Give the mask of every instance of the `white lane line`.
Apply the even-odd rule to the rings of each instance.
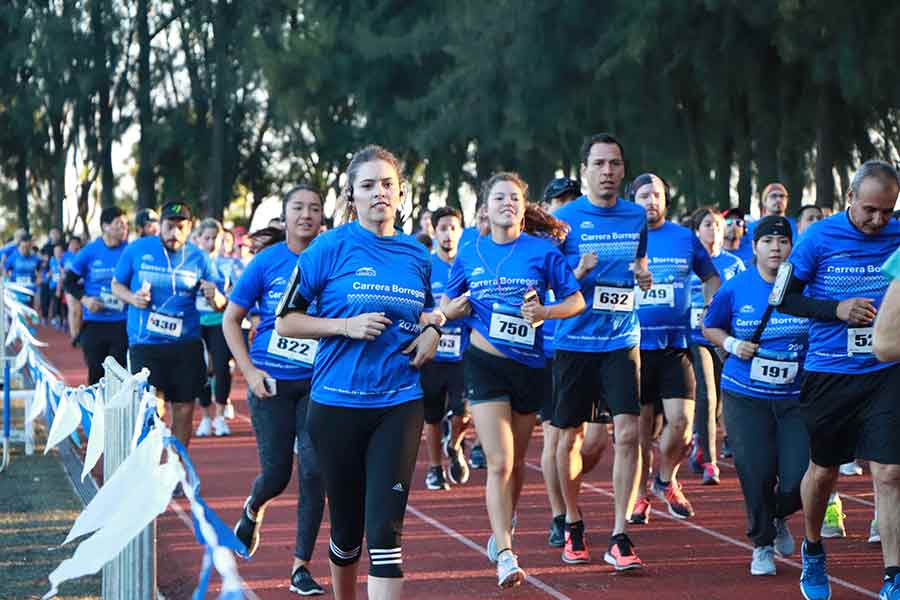
[[[868,501],[864,499],[845,493],[839,492],[840,497],[855,503],[873,508],[875,507],[874,502]],[[731,468],[736,470],[734,464],[724,460],[719,459],[716,464],[724,465]]]
[[[421,520],[456,540],[462,544],[484,556],[487,557],[487,553],[485,549],[469,538],[458,532],[441,522],[425,514],[411,505],[407,503],[407,510]],[[570,600],[572,599],[535,577],[528,575],[525,581],[554,598],[558,600]]]
[[[679,519],[672,516],[667,512],[651,509],[652,513],[659,517],[663,517],[669,520],[688,527],[724,542],[743,548],[752,552],[753,546],[729,536],[685,520]],[[879,598],[879,595],[845,580],[828,575],[831,582],[871,598]],[[583,481],[582,487],[586,488],[612,499],[616,498],[613,493]],[[776,560],[782,563],[802,570],[802,565],[796,561],[776,556]],[[540,472],[541,467],[530,462],[525,463],[530,469]]]

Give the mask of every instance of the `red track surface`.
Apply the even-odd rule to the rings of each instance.
[[[671,519],[658,501],[649,525],[631,528],[630,534],[648,568],[639,574],[619,575],[601,561],[612,520],[610,449],[601,464],[588,476],[581,503],[587,525],[594,563],[570,567],[561,563],[559,551],[545,545],[550,512],[539,470],[540,431],[536,429],[530,450],[526,484],[519,507],[515,549],[530,579],[519,588],[501,592],[496,586],[495,571],[482,552],[490,530],[484,504],[484,471],[474,471],[470,483],[442,493],[424,490],[425,452],[421,450],[406,520],[404,542],[405,598],[484,598],[488,597],[586,599],[605,594],[610,598],[647,599],[701,599],[800,598],[798,556],[778,561],[777,577],[751,577],[742,498],[734,469],[722,463],[722,486],[703,488],[685,465],[680,478],[698,516],[688,522]],[[248,417],[244,381],[237,376],[233,393],[238,417],[231,422],[232,436],[225,438],[193,439],[189,451],[201,475],[203,496],[228,524],[235,521],[258,468],[255,443]],[[882,567],[880,548],[866,543],[873,502],[870,478],[866,477],[840,478],[849,537],[827,543],[834,599],[877,597]],[[287,491],[267,508],[261,547],[253,560],[239,562],[240,573],[251,589],[262,599],[298,598],[286,590],[293,553],[297,490],[295,477]],[[190,598],[203,555],[189,530],[171,509],[158,520],[158,563],[160,591],[168,598]],[[42,328],[38,337],[52,344],[44,353],[64,374],[70,385],[84,382],[85,370],[80,358],[61,335]],[[329,536],[327,513],[310,570],[320,583],[328,588],[327,541]],[[799,514],[790,521],[797,540],[803,535]],[[364,583],[368,560],[362,559],[360,585]],[[366,598],[361,586],[358,598]]]

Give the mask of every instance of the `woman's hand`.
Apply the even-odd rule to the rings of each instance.
[[[754,357],[760,345],[745,341],[739,341],[735,346],[734,350],[735,350],[734,354],[744,360],[749,360]]]
[[[372,341],[382,333],[393,322],[382,312],[371,312],[344,319],[343,328],[343,335],[352,339]]]
[[[258,398],[269,398],[275,395],[266,387],[265,380],[267,379],[271,379],[270,375],[261,369],[253,369],[250,373],[246,374],[246,378],[248,386],[254,395]]]
[[[409,354],[413,353],[411,364],[414,368],[419,368],[434,357],[438,348],[440,338],[440,334],[432,327],[428,327],[417,336],[407,347],[402,353]]]

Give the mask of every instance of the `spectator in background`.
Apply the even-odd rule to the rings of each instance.
[[[797,212],[797,230],[800,235],[812,224],[825,218],[822,210],[820,207],[813,205],[805,205]]]
[[[417,240],[423,243],[425,242],[418,237],[418,234],[426,234],[430,240],[434,239],[434,227],[431,222],[432,212],[426,208],[424,208],[420,211],[418,224]],[[431,249],[431,244],[429,243],[428,248]]]
[[[157,236],[159,232],[159,216],[153,209],[146,208],[137,212],[135,219],[135,226],[139,237]]]

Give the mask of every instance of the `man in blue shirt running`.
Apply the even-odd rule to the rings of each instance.
[[[64,290],[83,305],[83,324],[80,341],[88,368],[88,384],[91,385],[99,381],[103,374],[103,362],[106,356],[111,356],[125,366],[128,342],[125,325],[126,319],[125,304],[112,293],[111,284],[116,265],[127,244],[128,224],[123,211],[117,207],[108,207],[102,210],[100,221],[102,236],[86,245],[71,261],[65,275]]]
[[[560,430],[557,455],[557,469],[565,506],[565,543],[562,559],[568,563],[584,563],[590,561],[578,499],[583,472],[582,447],[585,437],[585,426],[606,428],[598,423],[605,410],[612,414],[616,433],[613,479],[615,495],[615,522],[604,560],[620,571],[643,567],[626,532],[626,518],[639,463],[638,431],[640,358],[638,348],[640,329],[634,308],[635,284],[642,290],[650,289],[652,278],[647,268],[646,249],[647,224],[645,211],[619,197],[618,192],[625,173],[624,154],[621,144],[610,134],[598,134],[589,138],[583,146],[581,171],[588,193],[558,210],[554,215],[569,225],[570,231],[561,249],[581,285],[581,291],[588,308],[576,316],[559,322],[553,337],[556,348],[553,364],[554,411],[551,424]]]
[[[131,370],[136,373],[145,366],[150,370],[149,381],[172,406],[172,432],[183,444],[188,445],[191,435],[194,402],[199,396],[207,379],[196,299],[201,293],[216,310],[223,310],[228,299],[215,287],[209,256],[188,241],[191,228],[191,211],[183,202],[169,202],[162,207],[159,236],[141,238],[128,245],[118,261],[112,283],[112,292],[128,306],[127,326]]]
[[[877,491],[876,505],[885,569],[881,600],[900,600],[900,439],[897,435],[900,410],[895,391],[900,387],[900,364],[879,362],[873,352],[873,321],[880,310],[889,282],[880,269],[900,244],[900,222],[892,218],[900,187],[897,171],[888,162],[872,160],[863,164],[853,177],[847,196],[847,211],[809,226],[791,255],[792,274],[780,312],[810,318],[809,347],[805,364],[806,375],[801,390],[801,405],[810,438],[810,463],[801,487],[806,536],[802,547],[803,569],[800,582],[802,594],[808,600],[827,600],[831,595],[821,531],[829,496],[837,479],[839,466],[856,458],[868,460]]]

